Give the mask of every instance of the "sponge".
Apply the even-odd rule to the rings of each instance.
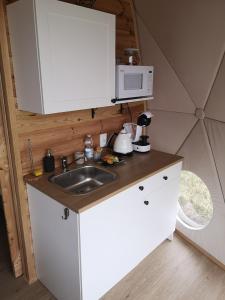
[[[42,175],[43,173],[41,169],[35,169],[33,173],[33,175],[37,177]]]

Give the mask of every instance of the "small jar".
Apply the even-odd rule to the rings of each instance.
[[[101,158],[102,148],[99,147],[98,146],[94,152],[94,161],[99,161]]]
[[[75,157],[75,162],[77,165],[81,165],[84,164],[85,160],[84,152],[75,152],[74,159]]]
[[[140,61],[139,54],[139,49],[133,48],[127,48],[123,50],[125,51],[124,52],[128,59],[127,64],[130,65],[138,65]]]

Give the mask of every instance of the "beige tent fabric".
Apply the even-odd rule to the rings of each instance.
[[[204,123],[204,121],[200,120],[193,129],[192,131],[179,151],[178,154],[184,157],[183,169],[192,171],[200,177],[206,184],[209,190],[214,204],[218,205],[224,209],[225,207],[220,185],[218,178],[213,155],[211,149]]]
[[[220,183],[223,191],[223,195],[225,196],[225,123],[222,123],[217,121],[206,119],[205,122],[209,138],[216,164],[216,166],[218,173]],[[224,101],[225,103],[225,98]]]
[[[151,143],[155,149],[159,149],[162,151],[172,153],[176,153],[179,149],[189,133],[192,129],[197,121],[194,115],[181,113],[161,111],[157,110],[151,110],[154,115],[148,134],[149,134]]]
[[[209,98],[206,107],[206,116],[210,118],[225,122],[225,57],[224,57],[217,76]]]
[[[225,18],[224,14],[225,10],[225,1],[217,0],[175,0],[171,1],[159,0],[135,0],[135,5],[138,13],[149,31],[183,84],[197,107],[204,107],[216,74],[218,68],[224,52],[225,42]],[[141,43],[142,48],[144,43]],[[149,53],[150,58],[152,53]]]
[[[182,225],[181,223],[177,222],[177,228],[189,238],[212,254],[212,255],[225,264],[225,225],[225,217],[224,202],[219,183],[212,153],[207,134],[204,123],[204,121],[198,121],[190,135],[178,153],[185,157],[183,168],[185,170],[190,170],[199,176],[206,184],[209,189],[213,203],[213,218],[208,226],[201,230],[191,230]],[[222,247],[223,251],[220,251]]]
[[[194,113],[195,107],[187,92],[179,80],[176,74],[169,64],[165,57],[160,50],[158,46],[148,31],[139,17],[138,18],[138,22],[141,32],[140,39],[141,45],[145,45],[142,54],[142,59],[146,65],[154,65],[155,69],[154,86],[154,97],[156,101],[152,101],[151,108],[156,109],[160,109],[168,111],[172,111],[190,113]],[[170,99],[170,101],[167,100]]]
[[[225,215],[223,210],[216,206],[214,209],[214,214],[212,219],[208,226],[201,230],[191,230],[184,226],[178,222],[176,226],[179,231],[180,231],[190,239],[204,249],[213,256],[225,265],[225,255],[224,251],[225,247]]]
[[[212,255],[225,264],[225,147],[225,63],[223,58],[225,49],[225,1],[217,0],[192,0],[188,1],[180,0],[169,1],[159,0],[135,0],[138,16],[138,24],[143,64],[151,64],[155,66],[154,100],[149,103],[149,108],[155,112],[149,130],[150,140],[153,148],[160,150],[179,154],[184,156],[184,164],[183,168],[196,174],[205,182],[209,189],[213,203],[213,217],[209,225],[200,230],[193,230],[177,221],[177,227],[180,231]]]

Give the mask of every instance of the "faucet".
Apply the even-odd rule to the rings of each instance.
[[[63,171],[63,172],[67,172],[68,169],[66,168],[68,167],[67,158],[68,157],[64,156],[62,157],[61,158],[61,164]]]

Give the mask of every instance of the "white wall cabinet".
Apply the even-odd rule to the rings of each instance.
[[[107,106],[111,106],[111,99],[115,98],[115,16],[110,14],[78,6],[55,0],[20,0],[7,6],[10,36],[12,51],[18,103],[19,109],[36,113],[45,114]]]
[[[70,211],[68,220],[62,220],[64,207],[52,199],[28,185],[28,190],[35,255],[38,275],[40,279],[58,299],[79,300],[97,300],[102,296],[130,271],[147,255],[174,232],[176,220],[178,191],[181,163],[178,163],[154,175],[89,209],[79,214]],[[59,278],[56,272],[61,269],[64,278]],[[45,252],[52,256],[48,262]],[[64,246],[55,244],[62,242]],[[63,260],[66,264],[62,265]]]

